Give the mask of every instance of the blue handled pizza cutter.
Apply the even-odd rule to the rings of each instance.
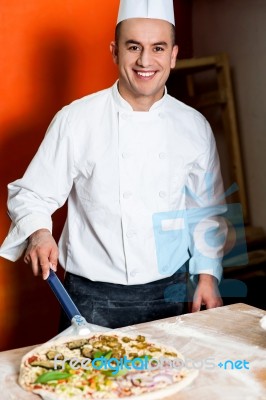
[[[71,326],[55,338],[65,335],[86,335],[92,332],[99,331],[110,331],[110,329],[105,327],[101,327],[97,325],[89,324],[86,320],[80,313],[78,309],[66,290],[54,271],[50,268],[50,273],[47,281],[62,307],[71,322]]]

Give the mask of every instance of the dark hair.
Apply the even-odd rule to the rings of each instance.
[[[118,23],[115,30],[115,42],[118,43],[120,35],[121,28],[122,24],[123,21],[122,21]],[[174,46],[176,41],[175,40],[175,26],[173,24],[169,24],[171,25],[171,33],[173,46]]]

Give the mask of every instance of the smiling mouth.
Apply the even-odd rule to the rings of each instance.
[[[137,70],[133,71],[137,74],[136,75],[142,79],[149,79],[153,77],[154,75],[155,77],[156,71],[146,71],[148,72],[140,71],[135,71]]]

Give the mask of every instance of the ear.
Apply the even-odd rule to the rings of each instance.
[[[110,44],[110,49],[114,63],[117,64],[118,64],[118,47],[115,41],[112,41]]]
[[[176,64],[177,54],[178,56],[178,50],[179,50],[177,45],[174,45],[173,50],[172,48],[171,61],[171,69],[175,68]]]

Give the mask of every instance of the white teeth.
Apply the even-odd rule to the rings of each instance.
[[[143,72],[137,72],[138,75],[145,77],[149,77],[155,74],[155,72],[145,72],[147,73]]]

